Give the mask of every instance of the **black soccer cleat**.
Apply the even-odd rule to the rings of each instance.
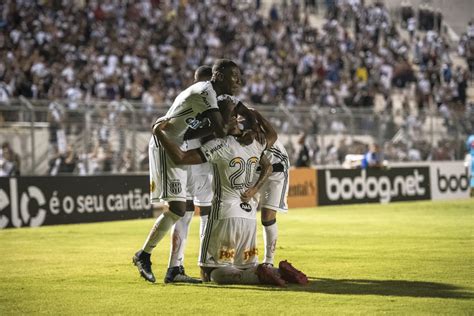
[[[155,283],[156,280],[151,268],[152,262],[151,264],[150,255],[140,250],[134,255],[132,259],[133,263],[137,268],[140,274],[145,280],[150,282]]]
[[[176,267],[172,267],[168,268],[164,281],[164,283],[185,283],[198,284],[203,282],[200,279],[194,278],[187,275],[186,274],[183,266],[178,266]]]

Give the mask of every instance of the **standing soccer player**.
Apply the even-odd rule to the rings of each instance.
[[[184,136],[188,128],[198,128],[207,122],[209,122],[215,136],[223,138],[226,134],[223,121],[217,105],[217,96],[224,94],[233,94],[241,89],[240,69],[232,60],[220,59],[215,62],[212,69],[212,77],[211,81],[196,83],[189,87],[178,95],[166,115],[157,121],[165,119],[169,122],[169,128],[163,133],[182,147],[184,142]],[[165,201],[169,206],[169,210],[160,215],[154,224],[142,248],[133,257],[133,262],[144,279],[154,283],[156,280],[151,268],[151,254],[153,250],[175,223],[186,214],[186,195],[188,166],[176,165],[158,142],[150,142],[150,170],[151,202]],[[176,275],[185,273],[178,268]],[[159,150],[153,150],[154,145]]]
[[[184,254],[189,228],[196,206],[200,207],[200,236],[203,235],[205,226],[211,209],[213,195],[212,186],[212,168],[208,162],[189,166],[187,176],[187,190],[186,211],[185,215],[176,222],[171,231],[171,247],[168,268],[164,282],[169,283],[177,282],[194,283],[202,282],[198,279],[192,278],[186,275],[184,267]],[[208,66],[200,66],[195,72],[194,77],[194,83],[212,80],[212,67]],[[188,139],[191,131],[196,131],[196,127],[189,127],[184,137],[185,141],[184,146],[185,151],[201,147],[201,139]],[[159,150],[153,141],[153,150]]]
[[[288,213],[288,206],[287,202],[289,182],[289,160],[288,155],[282,143],[277,139],[272,147],[266,151],[267,156],[272,165],[272,173],[264,184],[260,192],[261,222],[263,226],[264,246],[264,259],[263,263],[269,265],[273,266],[274,258],[278,236],[278,229],[276,217],[277,212],[284,213]]]

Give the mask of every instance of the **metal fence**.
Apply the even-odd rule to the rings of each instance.
[[[19,157],[22,175],[60,174],[66,171],[78,174],[119,173],[146,171],[148,167],[147,151],[151,125],[156,118],[165,114],[169,106],[155,106],[152,111],[143,104],[126,101],[105,102],[101,101],[79,102],[67,100],[29,100],[21,98],[0,105],[0,143],[8,142]],[[288,107],[284,104],[254,106],[275,126],[293,162],[301,145],[299,141],[304,133],[310,151],[312,164],[340,164],[344,154],[363,154],[368,143],[378,143],[384,151],[385,158],[392,161],[439,159],[435,154],[441,147],[448,159],[463,159],[465,152],[464,146],[467,135],[474,131],[474,116],[472,112],[451,112],[449,116],[439,113],[436,109],[414,113],[398,113],[394,111],[375,111],[370,109],[350,108],[324,108],[314,105]],[[69,161],[73,169],[60,169],[60,159]],[[414,150],[420,153],[409,155]]]

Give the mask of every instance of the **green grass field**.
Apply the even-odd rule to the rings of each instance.
[[[155,285],[141,279],[131,261],[132,255],[142,244],[154,220],[142,220],[10,230],[0,231],[0,315],[37,313],[54,314],[202,314],[213,315],[230,314],[251,315],[298,314],[303,315],[326,314],[474,314],[474,199],[469,201],[400,203],[384,205],[374,204],[303,209],[291,209],[289,214],[278,217],[280,233],[276,256],[277,261],[287,259],[310,276],[310,285],[279,288],[260,286],[219,286],[211,284],[193,285],[165,285],[162,281],[168,260],[169,238],[165,239],[152,255],[154,272],[159,279]],[[198,276],[197,260],[199,220],[196,216],[192,223],[186,254],[187,274]],[[262,253],[261,228],[259,234],[259,245]]]

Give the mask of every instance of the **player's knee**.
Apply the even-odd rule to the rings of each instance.
[[[272,223],[268,225],[270,225],[276,222],[276,211],[264,208],[263,208],[261,212],[261,218],[262,224],[267,226],[269,226],[265,224]]]
[[[169,211],[178,216],[183,217],[186,213],[186,202],[176,201],[173,201],[169,202]]]

